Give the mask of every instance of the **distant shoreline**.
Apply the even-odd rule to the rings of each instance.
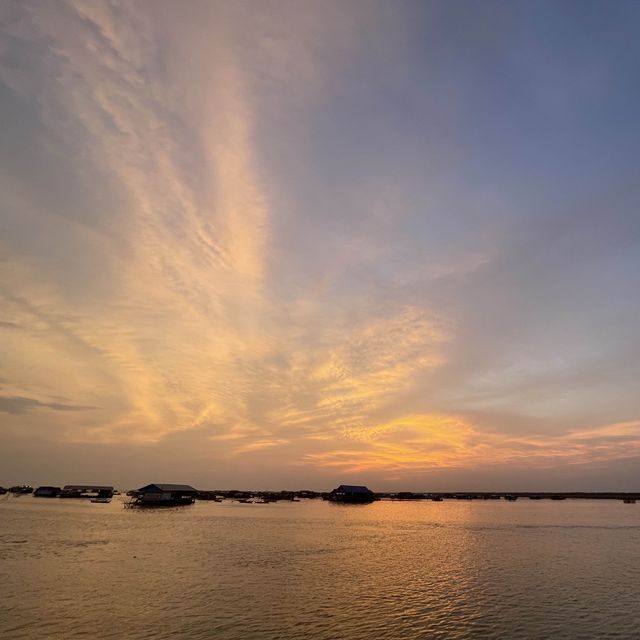
[[[635,500],[640,501],[640,492],[587,492],[537,491],[443,491],[405,491],[387,492],[373,491],[377,500],[405,501],[436,500],[509,500],[513,501],[519,499],[534,500],[558,500],[573,499],[606,500]],[[246,498],[260,498],[275,501],[290,501],[302,499],[327,499],[331,492],[308,490],[284,490],[280,491],[225,489],[216,489],[210,490],[196,489],[195,499],[206,501],[213,500],[217,497],[224,499],[236,500]],[[30,491],[13,491],[19,487],[16,485],[9,488],[0,487],[0,494],[31,495],[34,489],[28,485],[21,485],[25,490],[28,486]],[[127,491],[122,489],[123,494]]]

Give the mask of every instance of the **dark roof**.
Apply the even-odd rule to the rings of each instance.
[[[113,490],[113,486],[91,485],[65,485],[63,489],[66,491],[72,491],[74,490],[85,491]]]
[[[143,492],[192,492],[197,493],[196,489],[189,485],[175,484],[149,484],[139,489],[138,491]]]
[[[333,492],[352,493],[372,493],[370,489],[365,486],[349,485],[341,485]]]

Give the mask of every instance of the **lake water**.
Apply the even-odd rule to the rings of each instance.
[[[360,506],[339,506],[317,500],[263,505],[199,502],[190,507],[162,510],[126,510],[117,499],[108,505],[25,497],[0,497],[0,639],[208,639],[225,640],[483,638],[640,638],[640,505],[626,505],[616,501],[505,501],[383,502]]]

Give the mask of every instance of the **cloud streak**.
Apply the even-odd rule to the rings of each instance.
[[[0,169],[0,257],[2,433],[17,443],[29,433],[62,447],[135,447],[150,459],[174,456],[186,473],[190,457],[213,475],[243,473],[257,482],[273,474],[326,481],[343,473],[401,483],[438,470],[465,472],[483,466],[609,465],[636,456],[638,349],[633,346],[638,317],[637,186],[627,167],[639,143],[617,97],[634,71],[617,65],[638,47],[625,29],[615,43],[591,25],[578,22],[576,41],[548,43],[562,73],[571,77],[580,58],[581,85],[571,92],[547,73],[541,44],[527,38],[527,16],[506,8],[496,24],[482,8],[473,9],[473,21],[443,5],[321,4],[274,3],[258,9],[243,3],[191,2],[187,10],[172,3],[42,2],[4,3],[0,57],[0,115],[4,123]],[[628,24],[624,1],[615,20]],[[524,48],[513,56],[513,36]]]
[[[43,402],[33,398],[17,396],[0,396],[0,412],[4,412],[13,415],[20,415],[36,409],[44,408],[56,411],[70,412],[94,410],[98,407],[85,406],[68,404],[57,402]]]

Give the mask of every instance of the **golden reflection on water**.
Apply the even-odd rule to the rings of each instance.
[[[630,638],[638,627],[635,586],[640,570],[635,552],[640,542],[640,509],[610,501],[519,502],[382,502],[361,506],[342,506],[316,501],[254,505],[203,503],[171,510],[125,511],[116,500],[107,506],[23,498],[0,504],[0,556],[8,577],[0,585],[0,638],[152,638],[279,639],[451,638],[612,637],[611,630]]]

